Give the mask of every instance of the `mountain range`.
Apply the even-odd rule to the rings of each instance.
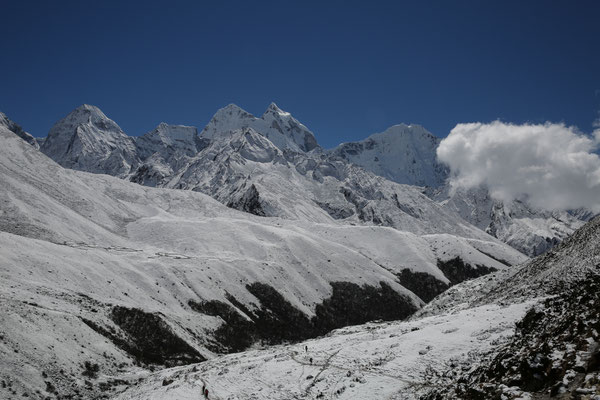
[[[130,137],[96,107],[83,104],[54,125],[45,139],[37,141],[2,114],[0,120],[0,292],[0,397],[100,398],[114,396],[143,379],[142,384],[123,393],[121,399],[194,398],[202,383],[210,386],[215,398],[398,398],[426,396],[451,398],[462,391],[461,381],[485,391],[488,380],[501,395],[508,384],[490,361],[491,355],[507,355],[516,366],[537,355],[518,352],[518,338],[534,341],[528,330],[514,330],[514,323],[528,324],[531,306],[550,310],[534,318],[536,329],[557,329],[550,315],[567,316],[585,328],[593,307],[576,308],[574,299],[584,285],[594,285],[598,267],[598,219],[583,225],[591,214],[538,210],[522,202],[504,204],[491,198],[486,190],[450,191],[447,169],[436,161],[435,153],[439,140],[418,125],[399,125],[354,144],[348,142],[328,151],[319,146],[312,132],[273,103],[259,119],[233,105],[220,109],[199,134],[197,128],[163,123],[143,136]],[[530,369],[531,383],[522,375],[520,393],[563,383],[564,390],[587,388],[568,371],[595,354],[591,345],[563,355],[563,369],[539,383],[540,371]],[[558,344],[546,343],[544,349],[562,349],[591,332],[585,329]],[[562,304],[544,303],[548,297],[562,294]]]
[[[485,188],[466,190],[454,190],[448,185],[449,170],[437,161],[436,152],[440,140],[420,126],[399,124],[359,142],[344,143],[328,151],[319,146],[313,132],[272,102],[260,119],[232,104],[220,109],[198,135],[197,128],[163,124],[139,137],[129,137],[95,106],[83,105],[55,124],[41,146],[41,151],[66,168],[111,175],[149,186],[185,189],[203,192],[231,207],[261,215],[326,222],[332,218],[350,222],[388,226],[420,233],[428,231],[417,229],[415,221],[422,211],[416,203],[432,203],[423,199],[416,200],[419,191],[444,208],[443,214],[458,214],[462,219],[529,256],[541,254],[561,241],[592,216],[588,213],[572,213],[537,209],[517,200],[507,204],[493,199]],[[407,203],[393,190],[393,183],[414,186],[401,192],[414,192],[413,199]],[[429,215],[421,219],[442,224],[448,219],[440,215]]]

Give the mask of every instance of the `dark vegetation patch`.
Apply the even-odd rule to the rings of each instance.
[[[332,282],[333,295],[316,306],[316,315],[313,319],[313,323],[318,333],[323,334],[331,330],[350,325],[355,325],[374,320],[383,320],[387,321],[404,319],[418,310],[411,299],[397,292],[384,282],[380,282],[380,288],[369,285],[360,286],[354,283],[346,282]]]
[[[117,346],[133,356],[138,362],[146,364],[157,364],[169,366],[182,365],[206,360],[199,353],[184,340],[175,334],[169,325],[158,314],[148,313],[139,309],[116,306],[112,309],[110,316],[114,323],[126,334],[122,336],[113,329],[104,328],[93,322],[85,319],[82,320],[94,330],[110,339]]]
[[[251,284],[246,285],[247,290],[259,299],[261,307],[254,312],[255,329],[262,340],[272,344],[284,341],[299,341],[306,338],[316,336],[310,320],[306,315],[296,308],[271,286],[260,282],[256,282]]]
[[[483,265],[478,265],[475,267],[465,263],[460,257],[456,257],[447,261],[442,261],[438,259],[437,264],[438,268],[443,272],[450,282],[450,284],[440,281],[432,275],[424,272],[416,272],[406,268],[396,275],[400,284],[410,290],[425,302],[430,302],[438,295],[446,290],[451,286],[455,285],[467,280],[476,278],[497,271],[492,267],[487,267]],[[500,262],[503,261],[495,259]]]
[[[451,285],[455,285],[464,281],[476,278],[497,271],[495,268],[482,265],[478,265],[474,267],[466,263],[459,257],[454,258],[446,261],[437,260],[437,266],[451,282]]]
[[[233,307],[226,303],[216,300],[197,302],[190,300],[188,303],[193,310],[203,314],[220,317],[224,322],[218,329],[214,331],[214,338],[218,344],[209,346],[211,351],[219,353],[239,352],[249,347],[257,339],[254,330],[254,324],[243,316]]]
[[[89,361],[85,361],[83,366],[83,370],[82,375],[86,377],[94,379],[97,378],[99,370],[99,365],[96,363]]]
[[[414,293],[425,302],[429,302],[439,294],[443,292],[449,288],[449,285],[439,280],[429,273],[423,272],[414,272],[407,268],[406,268],[396,275],[400,284]]]
[[[332,282],[333,295],[315,307],[315,315],[311,318],[295,307],[271,286],[257,281],[246,286],[247,290],[260,300],[260,305],[258,309],[251,311],[228,293],[227,298],[236,308],[232,307],[228,304],[215,300],[200,302],[189,301],[193,310],[209,315],[218,316],[225,322],[213,333],[225,352],[240,351],[258,341],[270,344],[299,341],[320,336],[334,329],[375,320],[397,320],[406,318],[417,310],[411,299],[397,292],[384,282],[377,287],[346,282]],[[245,314],[249,320],[244,317],[241,313]]]
[[[506,387],[517,388],[524,392],[535,393],[534,398],[548,398],[556,396],[562,398],[583,398],[582,394],[595,392],[596,388],[600,383],[600,351],[597,343],[600,342],[600,277],[595,275],[564,288],[557,296],[545,300],[540,307],[530,309],[516,325],[515,335],[508,344],[502,346],[489,361],[471,371],[460,375],[444,389],[435,390],[421,398],[430,400],[457,398],[470,400],[483,399],[508,398],[503,391]]]
[[[99,334],[109,339],[117,347],[131,355],[139,362],[142,363],[144,362],[141,357],[137,349],[132,346],[129,341],[119,335],[115,329],[111,326],[104,327],[100,325],[93,321],[83,317],[79,317],[86,325]]]

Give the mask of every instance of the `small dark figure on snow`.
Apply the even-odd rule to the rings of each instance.
[[[312,356],[309,360],[311,365],[312,365],[313,361],[313,360]]]
[[[308,346],[305,346],[305,352],[308,352]]]
[[[204,395],[207,400],[208,398],[208,393],[209,393],[208,389],[205,389],[204,391]]]

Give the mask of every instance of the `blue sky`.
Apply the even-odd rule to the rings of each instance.
[[[45,136],[53,123],[84,102],[97,105],[130,135],[141,135],[162,121],[204,127],[216,110],[232,102],[259,116],[272,100],[312,129],[322,146],[331,147],[343,141],[358,140],[396,123],[418,123],[442,138],[459,122],[503,120],[516,123],[554,121],[576,126],[588,133],[600,107],[600,1],[423,1],[419,2],[289,1],[266,2],[136,1],[0,1],[3,18],[0,27],[0,110],[36,136]]]

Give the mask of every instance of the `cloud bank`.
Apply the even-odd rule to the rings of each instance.
[[[476,123],[458,124],[440,144],[437,151],[438,158],[451,168],[451,187],[473,188],[483,185],[488,187],[492,196],[500,200],[527,199],[532,205],[549,210],[558,209],[568,210],[583,207],[600,213],[600,157],[594,153],[600,145],[600,128],[590,136],[579,133],[576,128],[566,126],[562,124],[524,125],[514,125],[497,121],[489,124]]]

